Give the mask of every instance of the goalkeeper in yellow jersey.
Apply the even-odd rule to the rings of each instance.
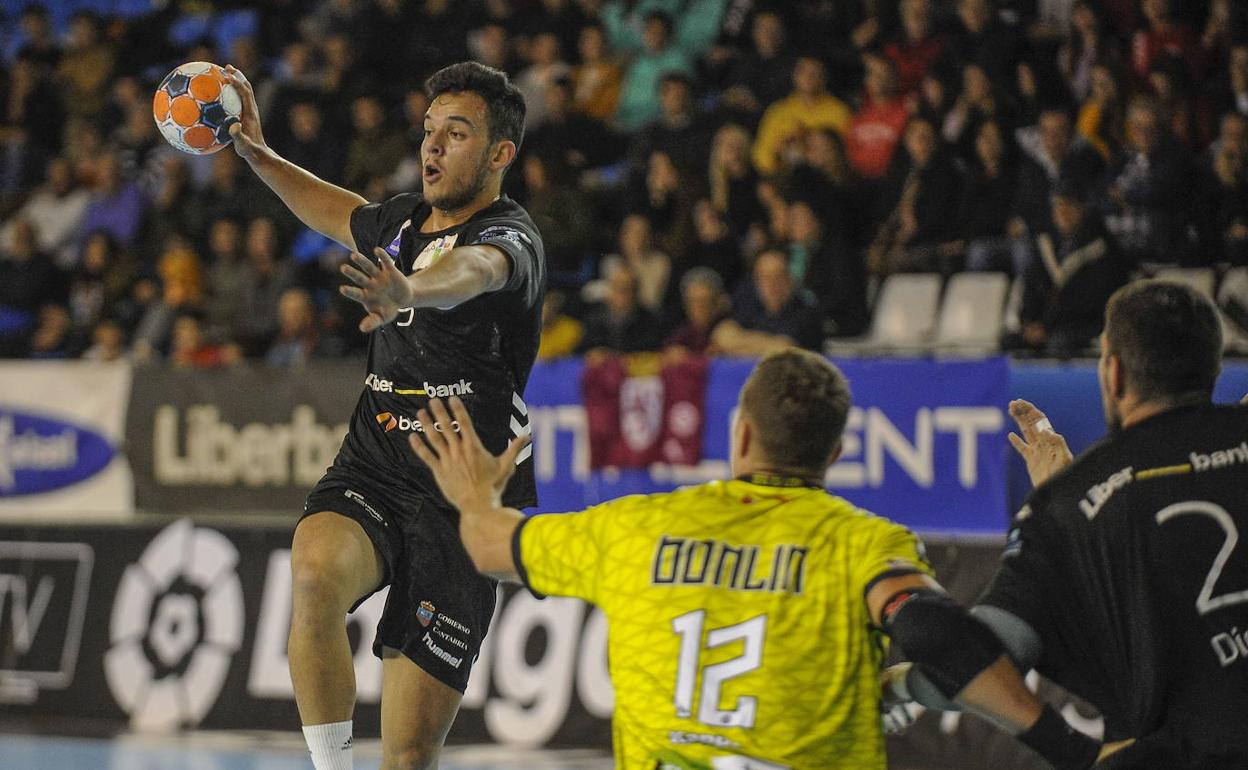
[[[910,531],[824,491],[821,479],[837,456],[851,401],[847,382],[833,365],[814,353],[790,349],[764,357],[742,388],[737,421],[732,427],[732,478],[660,494],[622,498],[576,513],[526,517],[501,505],[499,497],[525,441],[519,439],[497,458],[484,449],[461,402],[432,399],[417,419],[436,428],[412,436],[412,448],[431,470],[448,500],[460,511],[460,536],[479,571],[519,577],[533,593],[579,597],[601,606],[607,615],[609,667],[616,692],[613,736],[618,770],[883,770],[885,763],[878,678],[887,638],[932,676],[944,693],[1001,724],[1059,768],[1090,768],[1100,744],[1075,731],[1027,690],[996,637],[947,596],[933,578],[920,542]]]

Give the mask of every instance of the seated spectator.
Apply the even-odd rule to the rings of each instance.
[[[83,232],[106,231],[125,246],[133,245],[147,205],[138,184],[123,177],[120,162],[116,152],[108,150],[95,163],[97,181],[92,200],[88,205],[83,222]]]
[[[938,143],[934,126],[924,119],[915,117],[908,125],[904,138],[906,156],[894,169],[885,200],[891,201],[891,207],[868,250],[868,266],[871,273],[882,276],[895,272],[952,272],[960,266],[959,252],[945,247],[957,237],[958,192],[962,183],[960,172]]]
[[[35,359],[63,359],[76,357],[81,349],[72,333],[72,324],[64,304],[50,303],[39,308],[37,325],[30,339],[28,357]]]
[[[849,126],[851,114],[846,105],[827,90],[826,67],[821,60],[812,56],[802,56],[794,66],[792,79],[793,89],[789,96],[767,107],[760,122],[752,152],[753,164],[761,175],[772,175],[780,172],[786,165],[791,166],[800,151],[800,141],[805,132],[822,128],[831,128],[843,134]]]
[[[1059,50],[1057,62],[1059,70],[1071,95],[1081,103],[1090,96],[1092,71],[1097,62],[1118,64],[1121,59],[1121,49],[1117,39],[1106,30],[1106,23],[1097,3],[1092,0],[1075,0],[1070,13],[1070,29],[1068,37]]]
[[[584,326],[579,320],[562,312],[567,299],[561,291],[551,290],[546,293],[543,303],[541,331],[537,359],[542,360],[550,360],[572,356],[584,335]]]
[[[1105,208],[1109,213],[1107,224],[1133,262],[1181,262],[1189,260],[1208,261],[1209,255],[1194,254],[1188,230],[1198,224],[1195,209],[1199,199],[1197,185],[1199,178],[1192,155],[1171,136],[1162,122],[1159,106],[1154,100],[1141,97],[1132,102],[1127,115],[1127,141],[1123,149],[1109,164]]]
[[[870,193],[855,174],[848,161],[845,143],[839,134],[829,128],[811,132],[804,138],[802,162],[793,169],[787,186],[793,196],[813,203],[828,232],[835,232],[838,239],[847,248],[859,249],[863,246],[866,211],[870,208],[865,202]]]
[[[666,152],[655,150],[650,156],[644,180],[644,188],[634,191],[630,212],[642,215],[650,221],[653,241],[657,248],[667,254],[674,264],[685,264],[693,239],[691,184],[689,179],[676,166]]]
[[[51,256],[60,268],[66,270],[71,269],[77,259],[83,221],[91,194],[77,185],[70,163],[62,157],[57,157],[48,162],[45,183],[34,191],[14,217],[0,227],[0,248],[11,249],[17,220],[25,220],[34,226],[39,250]]]
[[[601,9],[600,16],[609,49],[627,57],[644,51],[647,46],[647,26],[655,13],[662,14],[668,18],[669,35],[674,34],[674,20],[685,4],[682,0],[608,0]]]
[[[53,304],[63,304],[66,299],[66,282],[64,276],[48,255],[38,250],[36,233],[32,225],[23,218],[15,222],[11,245],[0,254],[0,356],[13,357],[24,355],[25,344],[40,318],[41,307]]]
[[[851,120],[846,139],[848,160],[857,174],[864,179],[873,181],[882,179],[886,175],[910,114],[903,97],[897,93],[896,66],[892,60],[876,55],[864,55],[865,71],[863,82],[862,104]]]
[[[992,0],[958,0],[957,7],[958,24],[949,42],[951,52],[957,60],[964,62],[976,62],[986,73],[991,82],[1001,84],[1010,83],[1015,74],[1019,51],[1023,49],[1023,42],[1013,27],[1002,23],[995,12]]]
[[[712,332],[712,345],[720,354],[732,356],[758,356],[774,350],[795,345],[812,350],[819,350],[823,342],[823,324],[818,310],[804,299],[792,277],[786,255],[781,251],[773,249],[761,252],[755,262],[752,273],[752,296],[745,302],[735,302],[731,316],[717,325]]]
[[[0,191],[9,194],[19,193],[37,183],[47,163],[59,152],[65,119],[58,86],[48,77],[46,68],[23,50],[8,72],[7,82],[0,82],[0,95],[6,108],[0,112],[0,147],[4,150],[0,161]]]
[[[139,302],[133,298],[136,276],[135,264],[126,251],[109,235],[101,230],[88,235],[81,249],[81,255],[69,276],[68,308],[75,328],[85,332],[93,328],[106,317],[114,318],[128,330],[138,322],[142,309]]]
[[[663,344],[666,352],[671,356],[698,355],[714,355],[715,349],[711,340],[715,327],[728,315],[729,303],[721,276],[709,268],[699,267],[689,270],[682,278],[680,284],[684,322],[666,337]]]
[[[848,237],[847,228],[830,225],[828,218],[841,215],[838,207],[826,205],[825,198],[797,198],[791,203],[789,215],[790,238],[787,247],[789,269],[795,283],[809,303],[817,308],[827,322],[825,332],[833,336],[855,336],[864,332],[869,320],[865,266],[861,254]]]
[[[594,214],[589,202],[572,181],[570,170],[559,156],[547,156],[530,149],[523,157],[521,168],[527,194],[526,209],[543,236],[549,279],[552,283],[569,284],[583,281],[581,271],[591,251],[595,227]]]
[[[1136,30],[1131,41],[1131,70],[1138,86],[1145,89],[1148,85],[1149,76],[1154,60],[1160,56],[1167,55],[1176,56],[1183,61],[1195,82],[1203,75],[1204,57],[1197,34],[1188,25],[1173,19],[1170,0],[1141,0],[1140,5],[1145,22],[1144,26]]]
[[[688,176],[700,175],[707,167],[708,148],[711,143],[713,128],[698,112],[693,101],[693,82],[687,74],[679,72],[667,72],[660,78],[658,89],[659,115],[635,135],[629,149],[629,161],[633,175],[644,174],[649,156],[656,151],[665,152],[681,172]]]
[[[1022,152],[1012,198],[1008,233],[1011,238],[1020,238],[1051,229],[1051,190],[1060,178],[1073,179],[1089,184],[1102,173],[1100,156],[1085,144],[1075,145],[1070,114],[1062,107],[1049,107],[1040,113],[1036,126],[1017,130],[1016,135]]]
[[[1009,336],[1004,342],[1005,347],[1033,351],[1064,358],[1086,352],[1102,328],[1105,305],[1110,295],[1129,279],[1130,266],[1098,215],[1088,207],[1083,189],[1076,183],[1064,181],[1055,188],[1052,200],[1053,231],[1040,234],[1036,239],[1037,256],[1031,260],[1023,277],[1023,300],[1020,314],[1021,334]]]
[[[559,38],[553,31],[543,31],[534,36],[527,49],[529,64],[516,75],[513,82],[523,95],[526,107],[525,130],[536,130],[545,123],[547,116],[547,104],[546,91],[556,81],[569,77],[571,73],[571,66],[562,58]]]
[[[216,368],[236,363],[241,359],[241,353],[237,347],[231,344],[221,345],[212,344],[205,338],[200,317],[195,312],[179,312],[172,325],[171,338],[168,360],[173,367],[182,369],[191,368],[201,369]]]
[[[567,78],[555,80],[545,91],[546,105],[546,119],[540,127],[527,132],[524,138],[525,154],[534,153],[549,159],[558,158],[568,170],[577,173],[615,162],[621,158],[623,151],[621,138],[608,129],[604,123],[583,113],[574,111],[572,103],[572,86]],[[419,174],[415,181],[419,185]]]
[[[574,109],[578,112],[603,123],[612,119],[618,107],[623,78],[623,69],[610,58],[603,27],[597,23],[582,28],[578,36],[578,53],[581,61],[573,68],[572,75]]]
[[[204,284],[202,266],[196,253],[182,237],[175,235],[170,237],[158,262],[160,292],[158,298],[148,304],[134,332],[133,347],[137,360],[147,360],[168,348],[175,322],[180,314],[191,312],[198,314],[202,307],[204,292]]]
[[[731,110],[749,115],[757,115],[767,106],[783,98],[790,87],[791,77],[796,60],[791,50],[786,44],[786,32],[783,17],[775,10],[764,6],[755,13],[750,26],[750,48],[730,67],[720,99]]]
[[[323,345],[311,296],[304,288],[292,287],[282,292],[278,304],[278,330],[264,358],[268,366],[292,368],[303,366],[311,359],[325,356],[328,352]]]
[[[762,212],[755,192],[758,179],[750,160],[750,135],[747,129],[735,123],[727,123],[719,128],[712,141],[708,166],[709,200],[719,218],[727,225],[734,238],[740,238],[751,223],[760,220]]]
[[[656,97],[660,80],[668,72],[693,73],[692,64],[685,52],[673,44],[673,16],[660,11],[654,11],[645,16],[643,31],[644,48],[631,61],[624,72],[620,98],[616,114],[616,123],[621,130],[631,132],[641,128],[658,116],[660,112]]]
[[[1248,161],[1248,148],[1241,142],[1221,140],[1209,148],[1214,152],[1211,163],[1210,199],[1207,206],[1208,215],[1212,217],[1213,247],[1217,252],[1216,261],[1229,262],[1235,265],[1248,265]],[[1242,128],[1248,128],[1248,118],[1232,113],[1224,121],[1224,125],[1238,125]]]
[[[233,338],[240,343],[245,354],[251,357],[258,357],[264,354],[278,328],[278,305],[281,294],[294,283],[294,271],[291,262],[282,255],[275,225],[271,219],[261,217],[251,220],[247,228],[244,244],[245,267],[239,312],[234,321]]]
[[[612,274],[625,266],[636,278],[638,303],[656,316],[663,314],[668,296],[668,286],[672,271],[672,259],[655,245],[650,222],[644,215],[633,214],[626,217],[621,224],[618,236],[618,252],[604,257],[600,265],[602,281],[587,287],[591,299],[601,300],[609,290]]]
[[[105,40],[100,18],[92,12],[83,10],[76,12],[71,20],[67,44],[57,66],[57,80],[61,83],[59,91],[64,109],[72,118],[90,119],[100,112],[109,93],[109,80],[114,74],[116,55],[113,47]]]
[[[657,350],[661,339],[658,319],[638,301],[638,278],[630,267],[622,265],[607,278],[608,290],[604,304],[590,313],[585,323],[584,335],[576,349],[577,354],[630,353]]]
[[[687,261],[690,267],[705,267],[713,270],[719,275],[726,286],[735,286],[743,274],[745,266],[742,251],[727,222],[708,199],[702,199],[694,205],[694,221],[695,239]]]
[[[1243,40],[1232,46],[1229,53],[1225,76],[1216,96],[1217,112],[1222,113],[1232,111],[1248,116],[1248,40]]]
[[[995,86],[987,71],[977,63],[969,63],[962,68],[962,90],[953,107],[946,116],[942,128],[942,136],[957,158],[968,163],[975,155],[974,145],[979,125],[988,120],[996,121],[1008,135],[1012,134],[1016,116],[1016,108],[1010,97],[999,86]]]
[[[989,271],[1012,272],[1011,260],[1012,244],[1007,234],[1011,213],[1017,166],[1007,155],[1007,149],[1001,126],[993,120],[980,123],[975,144],[975,161],[966,177],[959,204],[958,239],[965,244],[966,268],[973,271]]]
[[[1117,75],[1110,66],[1102,63],[1093,66],[1091,71],[1089,96],[1080,107],[1076,122],[1076,128],[1080,137],[1095,149],[1104,161],[1108,161],[1119,149],[1124,141],[1125,129],[1126,100]]]
[[[127,357],[125,329],[115,319],[107,318],[99,321],[91,331],[91,345],[82,354],[82,359],[101,362],[109,362],[122,360]]]
[[[364,96],[356,99],[352,104],[352,135],[347,151],[347,158],[343,173],[343,181],[348,188],[364,192],[379,179],[384,188],[384,181],[403,159],[406,152],[406,145],[402,135],[388,126],[385,113],[379,98],[375,96]],[[379,196],[367,196],[375,200]],[[385,189],[377,191],[383,194]]]
[[[931,68],[946,52],[945,38],[935,31],[932,21],[932,0],[901,0],[900,7],[902,30],[898,36],[884,45],[884,54],[896,63],[900,92],[908,95],[916,92]]]
[[[344,145],[338,138],[331,135],[320,103],[311,99],[306,99],[293,103],[287,115],[289,126],[286,142],[279,146],[280,153],[289,161],[323,179],[336,183],[342,179],[344,160]]]

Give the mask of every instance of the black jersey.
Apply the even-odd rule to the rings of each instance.
[[[538,230],[524,209],[504,195],[460,226],[423,234],[419,228],[432,211],[421,194],[401,194],[382,203],[359,206],[350,217],[351,232],[359,252],[373,258],[374,247],[383,247],[406,275],[425,269],[453,247],[485,243],[503,250],[511,261],[510,279],[502,289],[478,296],[453,308],[408,308],[400,311],[397,320],[372,333],[368,349],[368,369],[347,436],[334,463],[334,471],[359,474],[383,484],[398,484],[446,504],[432,476],[406,443],[411,432],[429,429],[418,421],[415,414],[433,397],[459,396],[464,401],[485,446],[494,453],[501,452],[511,439],[530,430],[523,394],[539,343],[541,307],[545,286],[544,250]],[[526,447],[504,495],[505,504],[521,508],[537,504],[531,449]]]
[[[1209,767],[1198,758],[1229,753],[1248,767],[1248,541],[1248,486],[1248,407],[1206,405],[1170,410],[1108,437],[1085,453],[1069,468],[1035,490],[1014,521],[999,572],[980,603],[1000,607],[1028,621],[1042,636],[1043,652],[1038,671],[1099,707],[1105,716],[1108,741],[1161,733],[1174,736],[1197,767]]]

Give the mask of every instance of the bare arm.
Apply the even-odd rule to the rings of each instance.
[[[251,85],[241,71],[227,65],[226,74],[239,93],[243,106],[240,122],[230,128],[236,152],[246,161],[257,175],[304,224],[352,250],[356,249],[350,228],[351,212],[368,201],[355,193],[327,182],[281,157],[266,144],[262,133],[257,106]]]
[[[491,245],[471,245],[452,249],[429,267],[411,275],[402,275],[387,252],[380,248],[374,249],[379,265],[358,253],[353,253],[350,262],[342,264],[341,272],[355,285],[339,288],[343,295],[363,305],[369,314],[360,323],[361,331],[370,332],[394,320],[401,309],[409,307],[454,307],[483,293],[501,289],[510,277],[511,263],[503,250]]]
[[[712,332],[712,341],[720,352],[727,355],[742,356],[762,355],[777,349],[794,346],[795,342],[790,337],[783,335],[775,335],[759,331],[746,329],[733,319],[726,319],[718,324]]]
[[[524,517],[518,510],[501,506],[501,494],[515,469],[515,459],[530,439],[527,435],[513,440],[500,456],[493,456],[481,443],[467,409],[457,396],[449,400],[450,412],[440,398],[430,399],[427,408],[419,410],[417,417],[424,426],[443,426],[443,430],[430,429],[410,435],[409,442],[416,455],[429,467],[445,497],[460,513],[460,534],[466,549],[478,571],[502,577],[512,577],[520,571],[512,556],[511,543],[517,528]]]

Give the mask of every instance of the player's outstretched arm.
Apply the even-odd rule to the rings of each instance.
[[[339,287],[342,294],[364,306],[369,314],[360,322],[360,330],[370,332],[394,320],[401,309],[409,307],[425,307],[452,308],[481,294],[504,288],[510,275],[510,262],[501,249],[488,245],[471,245],[452,249],[430,267],[408,276],[398,270],[389,254],[380,248],[374,248],[377,264],[358,253],[353,253],[349,262],[342,264],[341,273],[355,285]]]
[[[908,658],[924,667],[944,694],[999,725],[1058,768],[1075,770],[1094,766],[1101,744],[1071,728],[1052,708],[1042,704],[1026,686],[995,634],[953,601],[932,578],[918,573],[884,578],[871,587],[865,598],[871,621],[886,632]]]
[[[1023,458],[1034,487],[1038,486],[1073,462],[1073,457],[1063,436],[1055,431],[1044,412],[1026,400],[1016,399],[1009,403],[1009,413],[1018,426],[1021,436],[1012,432],[1007,436],[1010,442]]]
[[[512,440],[502,454],[494,456],[481,443],[467,409],[459,398],[452,396],[448,408],[439,398],[430,399],[428,407],[419,411],[417,417],[426,428],[423,432],[412,433],[409,438],[413,451],[429,467],[445,497],[460,513],[460,534],[466,549],[479,572],[509,578],[519,573],[511,548],[513,536],[524,516],[518,511],[501,505],[501,495],[516,466],[515,461],[519,453],[530,441],[527,435]]]
[[[242,100],[241,121],[230,128],[235,150],[303,223],[349,249],[355,248],[350,226],[351,212],[367,201],[359,195],[325,181],[296,165],[282,158],[267,145],[263,137],[257,105],[251,85],[243,73],[230,65],[224,68],[227,77],[237,90]]]

